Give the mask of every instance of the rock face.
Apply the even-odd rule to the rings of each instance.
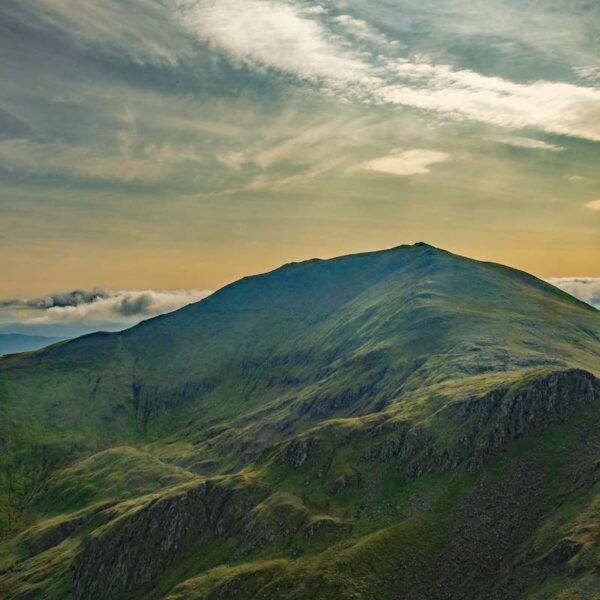
[[[492,392],[480,400],[462,405],[457,414],[459,420],[464,422],[462,443],[467,450],[469,468],[477,467],[485,457],[501,449],[508,441],[516,439],[532,431],[538,431],[563,422],[583,406],[600,401],[600,381],[590,373],[579,369],[568,369],[537,378],[515,390],[500,390]]]
[[[73,564],[75,599],[118,600],[128,598],[131,592],[151,588],[164,571],[172,565],[193,545],[198,548],[214,539],[239,535],[255,548],[289,537],[308,520],[308,512],[299,500],[274,502],[271,498],[259,506],[260,490],[252,492],[230,481],[216,479],[186,485],[168,494],[147,500],[141,507],[134,507],[88,539]],[[405,477],[407,482],[428,473],[442,472],[461,467],[472,472],[482,466],[486,458],[499,451],[512,440],[531,432],[562,422],[581,407],[600,400],[600,382],[586,371],[571,369],[533,379],[516,389],[502,388],[484,396],[449,408],[442,417],[456,422],[454,442],[447,449],[437,450],[434,438],[424,428],[410,429],[402,423],[389,430],[384,425],[362,436],[377,442],[362,457],[363,465],[392,459],[406,464]],[[496,492],[492,505],[497,506],[498,515],[485,508],[490,502],[478,501],[476,517],[481,521],[475,540],[465,538],[465,531],[472,531],[478,521],[468,513],[470,504],[465,508],[465,530],[454,534],[460,545],[448,547],[447,552],[459,553],[468,548],[471,563],[479,561],[491,570],[482,577],[492,578],[493,565],[513,550],[517,541],[523,539],[535,522],[534,515],[524,519],[511,536],[495,531],[496,525],[504,518],[506,531],[512,513],[523,513],[529,497],[535,497],[538,492],[522,485],[512,491]],[[318,438],[304,437],[292,440],[278,452],[278,461],[293,471],[322,459],[327,452]],[[359,474],[351,472],[343,474],[333,482],[330,494],[339,494],[361,484]],[[324,517],[310,522],[304,529],[309,537],[326,530],[339,528],[339,522]],[[493,559],[484,561],[475,549],[493,536],[499,537]],[[444,598],[444,589],[432,589],[432,598]],[[266,517],[256,517],[262,505],[270,507]],[[459,555],[451,557],[454,563],[464,566]],[[378,433],[392,436],[378,443]],[[468,598],[468,590],[455,596]],[[515,486],[522,480],[515,472]],[[490,494],[485,484],[481,493]],[[528,470],[530,480],[534,471]]]
[[[285,446],[282,457],[284,462],[293,468],[297,468],[303,465],[308,460],[317,456],[322,449],[322,444],[319,439],[313,438],[301,438],[293,440]]]
[[[454,424],[454,436],[444,449],[436,448],[436,440],[430,436],[425,428],[410,428],[406,424],[392,437],[376,444],[363,455],[366,461],[395,459],[407,463],[406,479],[410,480],[431,472],[444,472],[461,466],[471,471],[481,466],[486,458],[502,449],[508,442],[531,432],[538,431],[563,422],[583,406],[600,401],[600,381],[588,372],[577,369],[569,369],[532,379],[514,391],[503,386],[480,398],[449,407],[441,413],[440,417]]]
[[[600,392],[599,381],[590,373],[576,368],[554,372],[546,376],[534,379],[514,392],[499,390],[495,391],[476,402],[464,404],[459,411],[458,416],[465,421],[471,420],[476,429],[492,427],[492,433],[489,438],[492,443],[496,438],[501,444],[504,439],[514,439],[534,429],[543,428],[562,421],[573,414],[581,405],[594,401]]]
[[[192,542],[198,543],[226,533],[232,535],[242,530],[248,507],[248,495],[242,490],[212,481],[205,481],[171,494],[148,501],[145,505],[122,516],[105,529],[87,540],[83,550],[76,558],[73,565],[74,592],[76,600],[115,600],[129,597],[129,592],[151,585],[174,561],[180,552],[186,549]]]
[[[30,552],[37,554],[56,546],[75,533],[87,522],[93,517],[104,511],[107,511],[116,503],[112,502],[107,502],[95,507],[91,510],[85,511],[71,517],[52,524],[40,530],[27,531],[23,536],[23,541]],[[107,521],[110,517],[107,515],[100,517],[99,521]]]

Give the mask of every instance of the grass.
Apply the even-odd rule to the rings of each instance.
[[[487,443],[495,425],[460,419],[460,411],[483,401],[492,390],[509,397],[552,373],[575,367],[600,375],[600,313],[526,274],[500,266],[467,260],[424,245],[377,253],[290,265],[265,275],[241,280],[199,303],[118,334],[92,335],[39,352],[0,360],[0,530],[1,584],[39,598],[43,588],[49,600],[69,597],[70,563],[86,540],[115,535],[150,504],[205,480],[234,487],[251,504],[247,517],[256,523],[253,530],[233,531],[186,548],[156,582],[156,599],[174,590],[175,598],[226,597],[227,590],[253,590],[253,577],[258,583],[254,598],[294,598],[393,598],[401,590],[417,595],[436,568],[435,560],[445,548],[457,513],[484,476],[501,482],[524,456],[542,466],[546,494],[567,494],[560,507],[547,506],[527,548],[553,548],[558,531],[577,536],[597,520],[589,472],[576,492],[569,476],[575,463],[583,474],[595,459],[586,453],[579,430],[598,416],[589,406],[568,417],[568,424],[533,423],[520,439],[507,439],[468,470],[465,462],[480,450],[464,439]],[[82,513],[82,528],[37,556],[25,547],[26,537],[38,535]],[[297,466],[286,457],[291,443],[305,443],[307,456]],[[416,439],[414,451],[399,455],[408,434]],[[103,503],[114,503],[101,519],[89,512]],[[369,453],[386,445],[397,450],[368,460]],[[524,569],[523,580],[539,581],[539,575]],[[442,465],[447,456],[458,457],[453,469]],[[573,463],[574,448],[582,448],[581,461]],[[577,514],[588,515],[580,525]]]

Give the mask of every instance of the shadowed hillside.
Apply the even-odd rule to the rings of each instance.
[[[270,273],[237,281],[202,301],[120,333],[91,335],[0,361],[1,518],[0,587],[9,598],[241,598],[353,598],[595,598],[600,592],[599,561],[600,312],[528,274],[502,266],[469,260],[421,243],[379,252],[286,265]]]

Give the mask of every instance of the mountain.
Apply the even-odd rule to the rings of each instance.
[[[241,279],[200,302],[118,333],[99,333],[0,360],[0,461],[3,538],[0,542],[0,593],[9,598],[142,599],[431,599],[598,598],[600,593],[600,312],[528,274],[496,264],[473,261],[421,243],[378,252],[289,264],[267,274]]]
[[[52,344],[63,339],[59,337],[54,337],[36,336],[17,334],[0,334],[0,356],[13,353],[25,352],[39,349]]]
[[[16,334],[25,336],[42,337],[49,337],[58,340],[72,339],[80,336],[99,331],[114,332],[121,331],[137,324],[139,320],[131,320],[129,323],[122,321],[92,320],[88,319],[79,321],[70,319],[68,321],[58,322],[45,321],[41,322],[34,320],[15,322],[8,322],[0,327],[0,336],[8,334]]]

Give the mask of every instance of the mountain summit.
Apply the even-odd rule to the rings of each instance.
[[[328,599],[413,598],[593,598],[599,587],[597,444],[600,427],[600,312],[530,275],[498,264],[473,261],[421,243],[377,252],[289,264],[266,274],[241,279],[199,302],[117,334],[100,333],[0,360],[0,481],[3,539],[0,543],[0,589],[10,598]]]

